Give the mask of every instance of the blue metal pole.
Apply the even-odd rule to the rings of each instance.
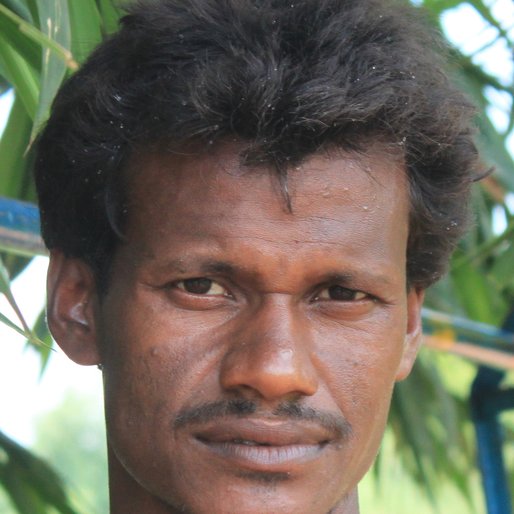
[[[510,354],[514,353],[514,334],[511,326],[504,325],[502,329],[482,323],[432,310],[424,307],[422,311],[423,330],[424,334],[431,334],[435,335],[442,334],[451,334],[451,339],[455,341],[464,341],[484,348],[488,348],[503,352]]]
[[[514,389],[499,389],[505,372],[486,367],[480,367],[472,387],[471,396],[471,410],[477,438],[478,460],[482,476],[488,514],[512,514],[511,499],[502,451],[503,439],[502,429],[498,417],[499,413],[505,409],[514,407]],[[505,330],[512,331],[514,327],[514,310],[507,319],[504,325]]]
[[[471,400],[473,418],[477,440],[478,454],[478,462],[481,472],[488,514],[511,514],[511,504],[502,450],[503,438],[498,420],[498,413],[492,400],[498,391],[497,385],[505,373],[489,368],[481,367],[473,384]]]
[[[40,236],[40,222],[39,211],[36,205],[29,203],[11,199],[0,197],[0,250],[4,250],[13,253],[30,256],[37,255],[43,255],[47,253],[46,249]]]

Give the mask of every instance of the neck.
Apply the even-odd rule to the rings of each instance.
[[[110,514],[197,514],[182,508],[178,509],[166,504],[140,485],[126,470],[119,461],[110,447],[108,447],[109,475]],[[357,489],[355,489],[343,499],[332,509],[327,514],[359,514]]]
[[[167,505],[140,485],[125,469],[116,456],[108,444],[109,484],[110,508],[110,514],[175,514],[177,510],[172,507]],[[186,511],[180,514],[188,514]]]

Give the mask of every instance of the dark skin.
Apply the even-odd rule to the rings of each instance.
[[[292,210],[287,210],[276,180],[267,169],[249,169],[240,165],[237,147],[224,146],[205,156],[141,155],[130,164],[131,190],[126,242],[120,244],[114,259],[108,291],[100,301],[95,290],[93,274],[86,264],[53,250],[49,274],[49,323],[56,339],[72,359],[82,364],[103,364],[104,374],[112,514],[166,514],[184,512],[199,514],[358,514],[357,484],[373,462],[381,440],[394,383],[408,376],[419,345],[422,291],[408,288],[405,276],[409,202],[402,159],[384,147],[373,146],[364,157],[335,152],[313,156],[288,176]]]

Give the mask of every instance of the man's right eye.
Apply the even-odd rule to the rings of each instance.
[[[228,291],[224,287],[211,279],[204,277],[196,277],[175,282],[174,285],[177,288],[192,294],[211,296],[228,296]]]
[[[331,300],[343,302],[353,302],[360,301],[364,300],[370,297],[366,293],[339,285],[336,284],[325,288],[317,295],[317,299],[322,300]]]

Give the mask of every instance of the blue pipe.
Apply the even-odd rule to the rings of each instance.
[[[422,308],[423,332],[427,334],[437,335],[443,333],[447,337],[449,333],[454,341],[460,341],[472,343],[478,346],[493,349],[510,354],[514,354],[514,331],[506,325],[502,328],[499,328],[485,324],[431,310],[427,308]]]
[[[471,389],[471,412],[477,438],[478,456],[478,461],[482,476],[488,514],[512,514],[512,507],[507,475],[504,462],[502,449],[503,441],[502,429],[498,417],[501,411],[514,408],[514,389],[500,389],[505,372],[482,366],[479,369]],[[504,329],[508,331],[514,331],[514,308],[504,324]]]
[[[26,202],[0,197],[0,250],[10,251],[9,252],[28,256],[41,255],[46,255],[47,251],[41,238],[40,233],[40,222],[39,211],[36,205]]]

